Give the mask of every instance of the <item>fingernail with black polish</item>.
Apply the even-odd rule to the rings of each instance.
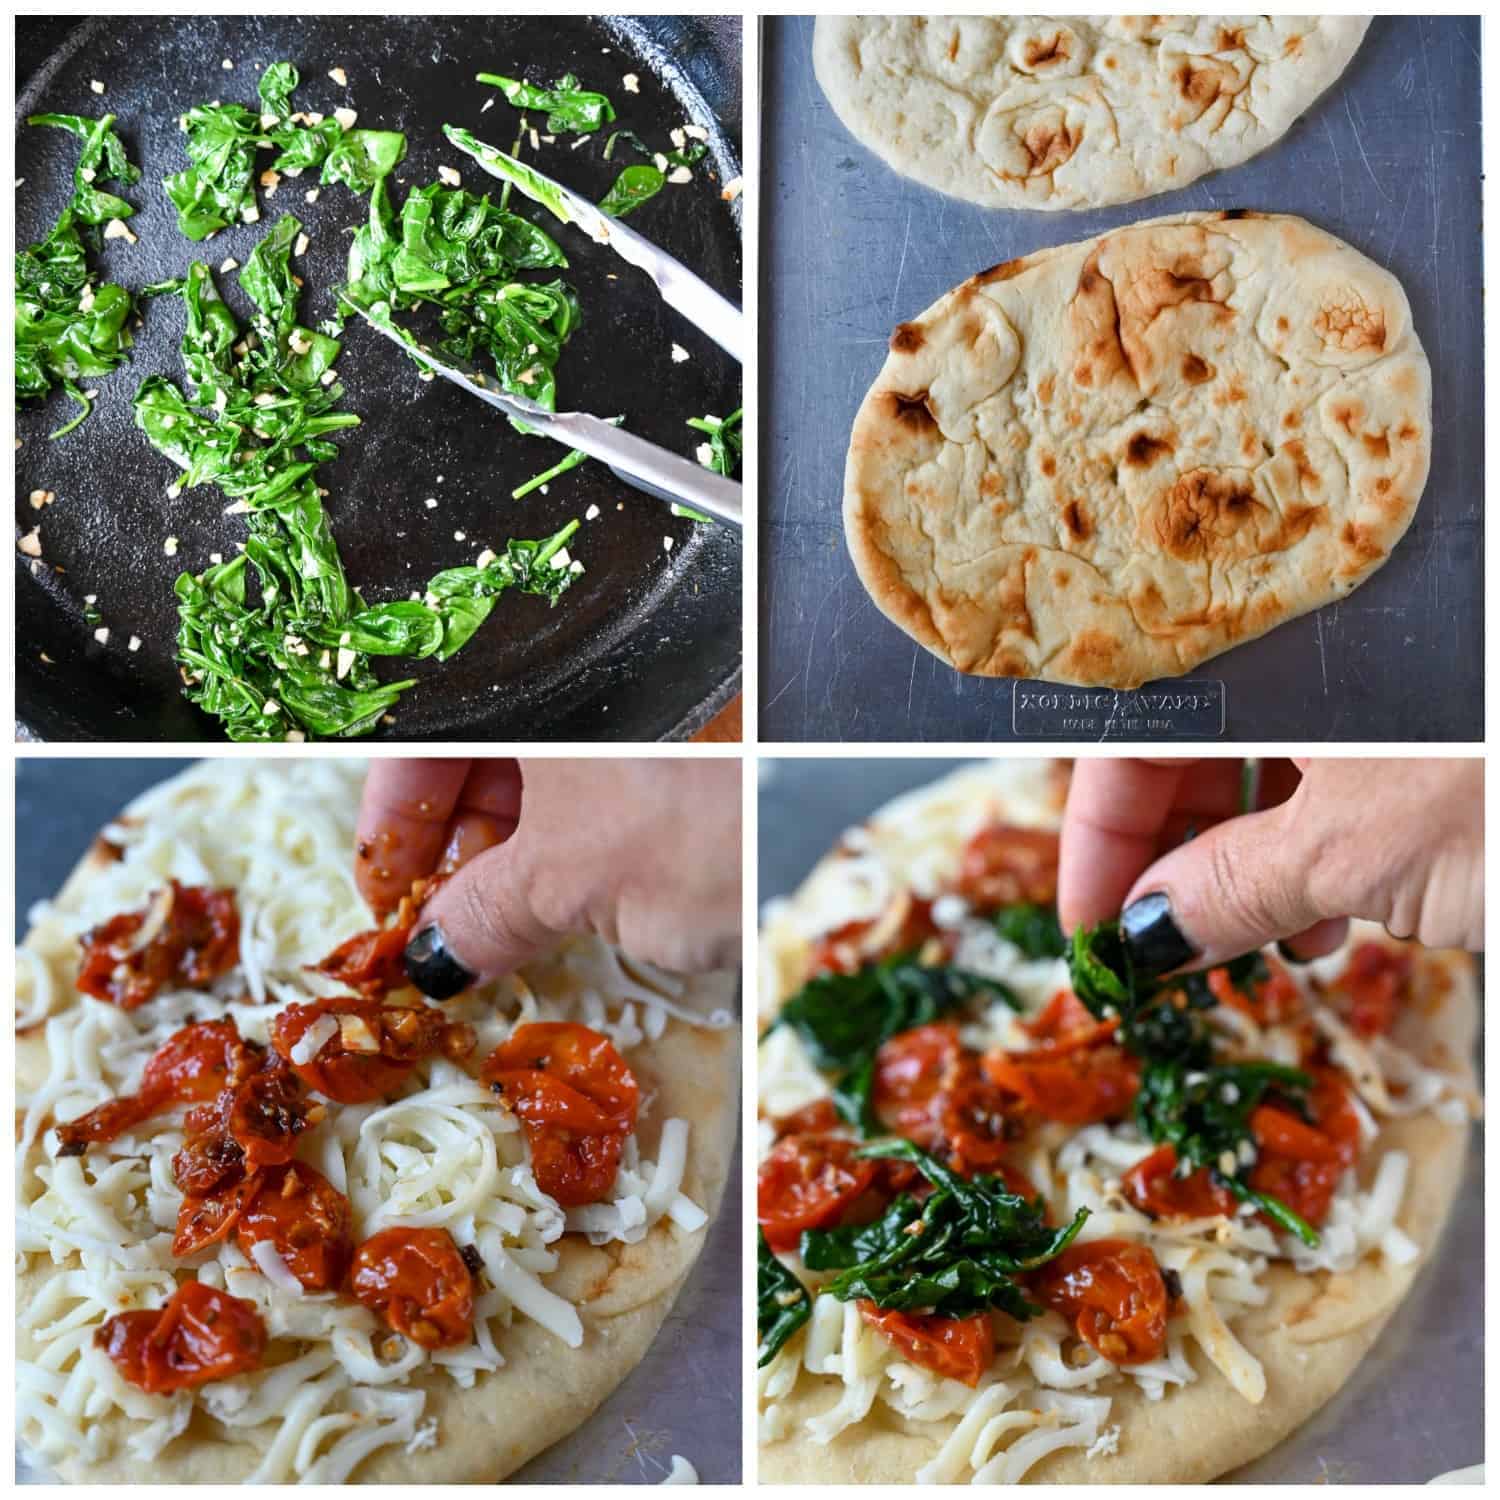
[[[1168,896],[1163,892],[1152,892],[1138,899],[1123,911],[1120,921],[1121,934],[1136,968],[1147,976],[1163,974],[1179,967],[1198,955],[1198,951],[1184,936],[1173,918]]]
[[[435,924],[430,924],[413,935],[404,951],[403,958],[406,971],[413,984],[425,995],[435,1000],[445,1000],[458,994],[473,984],[476,977],[454,957],[440,928]]]
[[[1286,962],[1299,965],[1304,965],[1312,961],[1300,955],[1287,942],[1278,940],[1276,945],[1278,954]]]

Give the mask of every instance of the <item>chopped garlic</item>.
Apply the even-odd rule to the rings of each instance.
[[[304,199],[306,203],[311,204],[315,203],[318,199],[320,190],[317,188],[311,188],[304,193]]]
[[[706,142],[708,138],[708,131],[703,127],[692,124],[683,126],[683,134],[692,139]]]
[[[668,535],[663,537],[663,543],[664,551],[670,553],[674,544],[674,538]]]
[[[460,530],[453,533],[455,542],[462,542],[466,540],[466,533]]]
[[[167,556],[173,556],[177,555],[179,540],[176,536],[168,536],[164,542],[164,551]]]
[[[671,358],[673,363],[683,363],[689,361],[689,354],[682,346],[674,342],[671,347]]]
[[[110,637],[110,628],[106,626],[101,626],[93,632],[94,638],[100,645],[107,645]]]
[[[55,501],[56,497],[55,492],[44,489],[36,489],[30,492],[29,501],[33,509],[39,510]]]
[[[588,508],[585,514],[585,520],[591,520],[596,519],[600,513],[600,509],[597,504],[591,504]]]
[[[242,222],[248,224],[258,222],[260,217],[258,207],[252,204],[242,209],[240,216]]]
[[[331,367],[320,376],[320,384],[326,387],[331,385],[337,379],[337,372],[336,367]]]
[[[104,240],[118,239],[122,238],[133,244],[138,242],[138,238],[120,218],[111,218],[105,226],[103,236]]]
[[[260,185],[268,190],[267,196],[273,195],[281,180],[280,174],[272,169],[268,168],[260,173],[259,179]]]
[[[261,114],[259,123],[262,130],[269,130],[275,127],[279,122],[279,117],[273,113],[266,112]]]
[[[461,177],[458,171],[446,165],[439,165],[438,170],[438,175],[443,182],[452,187],[457,187],[461,185]]]
[[[142,643],[140,638],[134,634],[129,637],[127,649],[133,653],[139,651]]]
[[[342,129],[347,131],[353,128],[358,117],[355,110],[345,107],[334,110],[334,117]]]
[[[34,558],[38,558],[43,554],[39,536],[39,527],[35,527],[23,534],[17,541],[17,548],[24,555]]]
[[[699,445],[696,450],[697,461],[706,468],[712,468],[714,456],[712,446],[706,442]]]
[[[639,93],[639,77],[634,73],[629,73],[623,76],[622,82],[625,92],[632,93]]]
[[[497,554],[491,549],[486,547],[479,555],[476,559],[475,566],[482,569],[487,567],[496,560]]]
[[[305,255],[310,245],[310,237],[304,232],[299,235],[294,246],[294,253],[299,257]]]
[[[743,188],[743,177],[735,177],[721,191],[721,199],[726,202],[732,201],[740,196]]]
[[[678,166],[669,173],[666,179],[669,184],[680,185],[691,182],[693,175],[690,169],[685,166]]]
[[[102,95],[105,91],[105,87],[104,83],[98,80],[91,80],[90,87],[93,93],[97,95]]]
[[[233,256],[226,256],[220,265],[219,270],[221,274],[227,274],[238,268],[240,263]],[[245,352],[237,347],[236,352]]]
[[[234,67],[234,62],[229,58],[227,57],[222,60],[221,66],[224,71],[232,71]]]
[[[328,71],[327,76],[338,85],[342,87],[347,87],[348,81],[345,71],[342,67],[334,67]]]

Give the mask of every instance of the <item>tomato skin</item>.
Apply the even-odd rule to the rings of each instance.
[[[439,1053],[455,1061],[471,1053],[475,1039],[471,1027],[450,1023],[442,1012],[429,1005],[400,1006],[383,1004],[377,999],[336,996],[287,1006],[272,1020],[271,1038],[274,1049],[303,1083],[326,1097],[345,1104],[366,1103],[389,1096],[404,1084],[416,1062]],[[292,1062],[292,1051],[307,1031],[324,1015],[360,1021],[377,1051],[356,1051],[344,1045],[342,1027],[306,1062]]]
[[[1134,1206],[1154,1218],[1189,1219],[1218,1216],[1232,1217],[1236,1213],[1237,1201],[1232,1193],[1215,1183],[1209,1170],[1201,1167],[1183,1178],[1176,1175],[1177,1158],[1175,1150],[1169,1143],[1159,1148],[1127,1171],[1121,1180],[1125,1196]]]
[[[409,986],[411,982],[404,966],[404,951],[410,936],[409,928],[392,927],[366,930],[351,937],[310,968],[368,999],[380,999],[392,990]]]
[[[758,1177],[758,1221],[772,1250],[796,1251],[802,1231],[835,1226],[877,1180],[877,1162],[855,1157],[859,1143],[840,1136],[794,1135],[781,1139],[760,1166]]]
[[[238,1175],[202,1194],[186,1194],[180,1206],[172,1250],[174,1256],[185,1257],[216,1243],[226,1240],[261,1189],[263,1173],[253,1173],[248,1176]]]
[[[633,1073],[608,1038],[588,1027],[572,1023],[532,1023],[521,1026],[486,1059],[480,1077],[510,1105],[526,1129],[535,1177],[541,1189],[566,1208],[596,1202],[606,1195],[616,1176],[625,1137],[635,1128],[640,1090]]]
[[[267,1338],[265,1326],[253,1304],[196,1280],[183,1283],[161,1311],[133,1310],[108,1319],[95,1333],[95,1344],[104,1349],[125,1380],[150,1394],[163,1394],[199,1386],[260,1367]]]
[[[1217,1002],[1240,1011],[1262,1026],[1284,1024],[1298,1018],[1305,1009],[1302,994],[1283,966],[1275,959],[1266,959],[1267,976],[1247,989],[1237,988],[1231,981],[1227,969],[1220,967],[1208,971],[1206,983]]]
[[[1357,1158],[1360,1141],[1360,1121],[1344,1081],[1335,1069],[1313,1067],[1314,1085],[1308,1096],[1308,1107],[1315,1123],[1310,1125],[1289,1111],[1263,1104],[1251,1114],[1250,1125],[1260,1154],[1248,1177],[1251,1186],[1280,1200],[1316,1228],[1325,1220],[1340,1177]]]
[[[462,1253],[445,1229],[396,1227],[380,1231],[362,1243],[354,1253],[348,1288],[354,1297],[381,1317],[395,1331],[428,1350],[467,1344],[472,1332],[474,1282]]]
[[[1078,1336],[1116,1366],[1146,1363],[1160,1356],[1165,1348],[1169,1295],[1153,1253],[1143,1245],[1121,1240],[1102,1240],[1072,1245],[1032,1275],[1031,1289],[1043,1303],[1072,1321]]]
[[[831,1099],[824,1097],[788,1115],[774,1120],[777,1137],[795,1134],[816,1134],[836,1131],[843,1123]]]
[[[882,1311],[871,1301],[858,1302],[862,1318],[896,1346],[912,1364],[974,1387],[994,1360],[995,1338],[991,1317],[985,1313],[963,1318],[910,1314],[894,1310]]]
[[[1409,998],[1414,965],[1411,951],[1392,948],[1377,942],[1365,942],[1354,949],[1344,972],[1332,987],[1334,996],[1342,1000],[1351,1027],[1360,1037],[1369,1038],[1388,1033]]]
[[[240,1038],[234,1022],[228,1019],[190,1024],[172,1035],[147,1061],[139,1092],[107,1101],[84,1115],[56,1126],[60,1156],[82,1155],[90,1145],[106,1143],[147,1120],[179,1104],[209,1100],[258,1065],[258,1053]]]
[[[864,940],[882,918],[873,918],[852,921],[818,937],[807,962],[808,977],[822,972],[853,973],[869,963],[921,948],[927,941],[941,935],[932,918],[932,902],[908,894],[904,897],[907,907],[899,927],[874,952],[866,952]]]
[[[1056,832],[993,823],[972,836],[964,850],[956,890],[975,910],[986,911],[1020,903],[1051,905],[1057,897],[1059,842]]]
[[[235,1227],[237,1245],[250,1259],[253,1244],[269,1240],[298,1281],[311,1292],[333,1290],[341,1285],[353,1256],[353,1218],[349,1202],[322,1174],[301,1162],[268,1169],[262,1174],[260,1188],[239,1215]]]
[[[1056,991],[1045,1007],[1033,1017],[1020,1021],[1020,1026],[1036,1043],[1050,1046],[1055,1053],[1090,1045],[1114,1033],[1118,1022],[1097,1020],[1070,989]]]
[[[169,983],[201,989],[234,967],[239,959],[239,919],[233,890],[183,886],[173,879],[142,911],[119,914],[81,938],[84,950],[76,985],[81,992],[129,1011],[147,1002]],[[145,945],[132,953],[131,946],[159,902],[167,901],[169,888],[171,904],[164,923]]]
[[[943,1094],[949,1074],[956,1066],[962,1051],[956,1023],[934,1023],[900,1032],[877,1049],[871,1098],[874,1113],[882,1126],[930,1151],[943,1149]]]
[[[1081,1125],[1119,1119],[1129,1113],[1139,1086],[1139,1063],[1133,1056],[1113,1044],[1074,1046],[1066,1041],[1021,1052],[992,1051],[983,1057],[984,1072],[995,1085],[1019,1097],[1025,1109],[1046,1120]]]

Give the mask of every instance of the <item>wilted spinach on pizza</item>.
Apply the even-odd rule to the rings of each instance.
[[[1463,954],[1426,951],[1360,923],[1341,952],[1301,969],[1259,951],[1206,973],[1160,983],[1136,975],[1109,925],[1063,939],[1055,914],[1061,768],[1011,761],[965,771],[895,801],[848,834],[790,900],[769,907],[764,921],[759,1170],[762,1481],[781,1482],[1196,1482],[1216,1477],[1272,1448],[1348,1379],[1431,1253],[1457,1190],[1477,1095],[1470,1055],[1479,1014],[1473,962]]]

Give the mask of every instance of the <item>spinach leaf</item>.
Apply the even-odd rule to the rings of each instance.
[[[1144,1063],[1134,1111],[1137,1126],[1150,1141],[1172,1144],[1180,1162],[1206,1169],[1241,1201],[1253,1202],[1276,1223],[1311,1246],[1319,1244],[1318,1232],[1284,1203],[1252,1187],[1241,1173],[1256,1157],[1249,1116],[1271,1089],[1305,1110],[1305,1094],[1313,1082],[1305,1072],[1270,1063],[1223,1063],[1216,1061],[1213,1037],[1202,1017],[1217,1003],[1202,974],[1156,984],[1135,974],[1116,923],[1106,923],[1092,929],[1075,929],[1071,961],[1073,990],[1095,1016],[1119,1015],[1119,1041]],[[1259,953],[1245,955],[1226,966],[1235,984],[1251,983],[1265,972]]]
[[[599,204],[600,209],[616,218],[623,217],[655,196],[662,188],[666,179],[659,169],[652,165],[637,164],[625,167]]]
[[[839,1074],[833,1096],[843,1118],[869,1136],[880,1132],[871,1107],[874,1057],[881,1044],[900,1033],[944,1018],[980,995],[992,995],[1019,1011],[1019,998],[1005,984],[950,967],[929,967],[918,964],[910,954],[901,954],[864,967],[852,974],[832,972],[815,975],[784,1004],[772,1028],[787,1026],[794,1030],[818,1068]]]
[[[190,166],[164,179],[164,190],[177,211],[178,230],[190,240],[199,241],[230,225],[252,217],[256,210],[252,183],[256,152],[264,138],[257,113],[241,104],[197,104],[182,117]]]
[[[611,159],[616,141],[623,139],[645,158],[649,160],[664,174],[667,166],[693,167],[707,154],[707,143],[700,141],[693,141],[667,151],[656,151],[631,130],[620,130],[610,134],[602,154],[606,160]]]
[[[1062,958],[1068,951],[1068,942],[1062,932],[1055,907],[1043,906],[1032,903],[1019,903],[999,909],[994,915],[993,924],[998,935],[1016,946],[1030,959]]]
[[[27,124],[65,129],[84,142],[74,171],[74,190],[69,203],[44,240],[19,250],[15,257],[15,388],[17,401],[41,399],[59,385],[78,407],[77,415],[49,435],[54,440],[73,430],[91,413],[91,400],[78,382],[108,374],[126,360],[133,341],[128,325],[135,308],[131,294],[115,283],[95,284],[88,264],[83,229],[134,215],[132,205],[98,186],[106,180],[128,185],[140,179],[140,171],[127,160],[124,147],[112,128],[116,117],[110,114],[96,120],[74,115],[42,114],[29,117]]]
[[[614,109],[605,95],[583,89],[578,78],[570,72],[564,75],[548,88],[490,73],[476,74],[477,81],[501,90],[508,103],[519,109],[547,110],[546,130],[551,134],[570,132],[581,134],[593,132],[615,119]]]
[[[686,425],[707,435],[707,442],[700,445],[696,455],[700,464],[714,472],[727,477],[732,476],[740,461],[742,449],[742,435],[741,430],[742,408],[737,408],[733,413],[722,419],[712,416],[688,419]]]
[[[1045,1222],[1045,1203],[1010,1193],[1000,1177],[982,1175],[965,1180],[909,1141],[897,1140],[866,1147],[860,1156],[899,1160],[915,1165],[935,1190],[922,1204],[909,1195],[900,1196],[874,1224],[804,1232],[800,1250],[808,1269],[840,1272],[824,1289],[840,1300],[870,1300],[880,1309],[930,1312],[947,1317],[966,1317],[995,1307],[1022,1321],[1039,1312],[1017,1278],[1054,1258],[1074,1240],[1090,1213],[1082,1208],[1068,1225],[1052,1229]]]
[[[479,161],[486,170],[520,189],[523,194],[546,208],[563,224],[574,223],[573,214],[553,183],[517,158],[479,140],[466,130],[445,123],[443,131],[448,140],[466,154]]]
[[[757,1263],[758,1366],[763,1367],[771,1362],[783,1346],[808,1320],[811,1310],[811,1299],[806,1288],[775,1255],[760,1232],[758,1236]]]

